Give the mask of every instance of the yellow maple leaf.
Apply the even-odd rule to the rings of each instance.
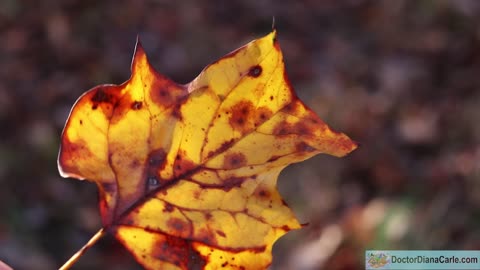
[[[272,244],[289,230],[301,228],[298,221],[282,199],[276,188],[276,181],[281,170],[289,164],[301,161],[320,153],[343,156],[357,147],[346,135],[333,131],[297,98],[286,76],[282,54],[274,31],[268,35],[253,41],[206,67],[197,78],[187,85],[179,85],[155,71],[148,61],[142,46],[138,41],[132,64],[132,77],[122,85],[100,85],[86,92],[75,104],[63,132],[59,160],[61,176],[92,180],[97,184],[100,194],[99,206],[104,227],[78,255],[105,233],[112,233],[133,255],[139,263],[148,269],[265,269],[270,265]],[[78,256],[64,266],[66,270]]]

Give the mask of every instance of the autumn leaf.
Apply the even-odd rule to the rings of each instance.
[[[155,71],[148,61],[144,50],[138,41],[132,64],[132,78],[120,85],[101,85],[93,88],[80,97],[72,110],[63,132],[59,157],[59,168],[62,176],[90,180],[97,184],[100,196],[99,206],[104,228],[86,246],[90,246],[105,233],[111,233],[131,252],[137,261],[147,269],[266,269],[271,263],[272,244],[287,232],[301,226],[276,189],[278,174],[289,164],[301,161],[320,153],[343,156],[357,147],[345,134],[334,132],[313,112],[298,99],[286,76],[282,54],[274,31],[264,37],[253,41],[209,65],[190,84],[180,85]],[[82,254],[82,250],[64,269],[68,268]]]

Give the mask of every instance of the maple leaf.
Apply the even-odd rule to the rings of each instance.
[[[289,164],[301,161],[320,153],[343,156],[357,147],[346,135],[333,131],[297,98],[286,76],[282,54],[274,31],[264,37],[253,41],[209,65],[189,84],[179,85],[155,71],[148,61],[143,48],[138,41],[132,64],[131,79],[120,85],[100,85],[86,92],[74,105],[62,135],[59,165],[61,176],[95,181],[99,190],[99,206],[104,228],[63,268],[66,269],[90,246],[105,233],[112,233],[133,255],[140,264],[149,269],[266,269],[271,263],[272,244],[288,231],[301,226],[276,189],[276,181],[281,170]]]

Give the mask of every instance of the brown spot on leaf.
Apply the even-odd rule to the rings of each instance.
[[[259,126],[260,125],[266,121],[271,117],[273,113],[272,112],[268,107],[263,106],[256,109],[255,126]]]
[[[164,162],[166,155],[166,153],[164,149],[160,148],[158,149],[156,149],[150,152],[148,156],[148,166],[152,166],[155,167],[160,165]]]
[[[259,65],[255,65],[257,66],[254,66],[249,69],[248,76],[250,76],[256,78],[260,76],[262,72],[262,67]]]
[[[216,150],[214,151],[210,151],[208,154],[208,158],[209,158],[219,153],[221,153],[225,151],[231,147],[233,145],[234,141],[235,140],[231,139],[230,140],[223,142],[221,146]]]
[[[201,194],[202,193],[198,190],[194,190],[193,195],[193,196],[195,199],[199,199]]]
[[[172,116],[177,119],[181,121],[183,118],[181,110],[181,104],[176,104],[173,109],[172,112]]]
[[[237,177],[232,177],[225,179],[222,183],[222,189],[227,192],[236,187],[240,187],[241,185],[245,180],[245,178]]]
[[[161,104],[165,106],[167,106],[173,103],[173,98],[168,88],[166,87],[162,87],[162,86],[157,89],[153,90],[152,91],[152,98],[156,103]]]
[[[269,192],[268,191],[264,189],[260,189],[258,192],[258,195],[263,198],[265,198],[269,196]]]
[[[239,131],[244,132],[248,131],[251,127],[251,120],[255,109],[253,103],[249,101],[242,100],[231,108],[231,114],[229,120],[229,122],[232,128]]]
[[[311,146],[304,142],[299,142],[301,143],[296,144],[296,151],[299,152],[303,153],[304,152],[312,152],[316,150],[315,148]]]
[[[113,104],[115,100],[114,99],[113,95],[110,95],[112,94],[106,92],[104,88],[99,87],[96,91],[94,95],[92,96],[91,101],[95,103],[109,103]]]
[[[137,169],[140,165],[141,165],[138,159],[134,159],[130,161],[129,167],[133,170]]]
[[[131,103],[131,109],[134,110],[138,110],[142,108],[143,103],[140,101],[135,101]]]
[[[226,236],[226,235],[223,231],[217,230],[216,229],[216,233],[220,236],[225,238]]]
[[[288,135],[293,133],[293,128],[292,124],[288,123],[285,121],[277,123],[273,130],[272,134],[275,135]]]
[[[214,234],[209,230],[205,229],[200,229],[195,238],[199,240],[201,242],[211,246],[215,246],[217,245],[217,241]]]
[[[123,119],[124,119],[125,116],[131,109],[133,101],[129,93],[125,93],[113,106],[113,114],[111,118],[110,119],[110,124],[114,124]]]
[[[167,225],[171,231],[170,232],[177,236],[181,235],[185,233],[185,230],[189,230],[189,227],[187,223],[182,220],[178,218],[172,217],[174,218],[170,218],[167,222]]]
[[[164,207],[163,212],[168,213],[173,212],[174,210],[174,209],[173,205],[172,205],[168,203],[166,203],[165,205],[165,209]]]
[[[174,173],[175,177],[179,177],[179,176],[187,174],[189,172],[191,172],[197,167],[194,162],[187,158],[185,152],[181,150],[177,153],[177,155],[174,164]]]
[[[275,155],[274,155],[270,157],[268,161],[269,162],[273,162],[277,160],[283,156]]]
[[[306,123],[302,121],[295,123],[293,127],[293,132],[300,135],[313,135],[314,131],[313,128]]]
[[[185,88],[176,84],[169,80],[165,78],[161,78],[158,80],[154,80],[150,90],[150,96],[153,102],[163,107],[167,107],[171,106],[176,103],[183,98],[188,94]]]
[[[307,122],[301,120],[301,121],[294,123],[289,123],[285,121],[277,123],[273,130],[273,135],[286,135],[295,134],[303,136],[309,136],[314,134],[314,128],[311,123],[307,123]]]
[[[160,148],[151,151],[148,156],[146,161],[144,175],[146,178],[145,188],[147,192],[149,192],[163,185],[165,181],[158,176],[158,171],[162,169],[165,165],[165,160],[166,154],[164,149]]]
[[[177,237],[162,234],[163,238],[153,245],[153,251],[152,253],[153,257],[163,261],[171,263],[183,269],[203,269],[206,264],[206,259],[192,247],[191,242]]]
[[[233,169],[242,167],[246,165],[247,165],[247,161],[246,157],[243,153],[239,152],[235,152],[237,153],[233,153],[227,154],[224,158],[224,164],[223,168],[228,169]]]
[[[298,100],[294,100],[285,106],[281,111],[292,115],[298,115],[300,111],[302,104],[300,103],[302,102],[297,99]]]
[[[100,86],[91,91],[93,93],[90,99],[92,106],[92,110],[96,110],[100,107],[106,115],[111,116],[112,110],[117,104],[119,100],[119,92],[116,91],[116,87],[112,86],[104,87],[105,86]]]

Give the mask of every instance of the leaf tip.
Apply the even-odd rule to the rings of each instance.
[[[140,37],[141,36],[137,35],[136,41],[133,58],[132,60],[131,67],[132,72],[133,72],[138,64],[143,61],[144,57],[146,61],[146,54],[140,39]]]

